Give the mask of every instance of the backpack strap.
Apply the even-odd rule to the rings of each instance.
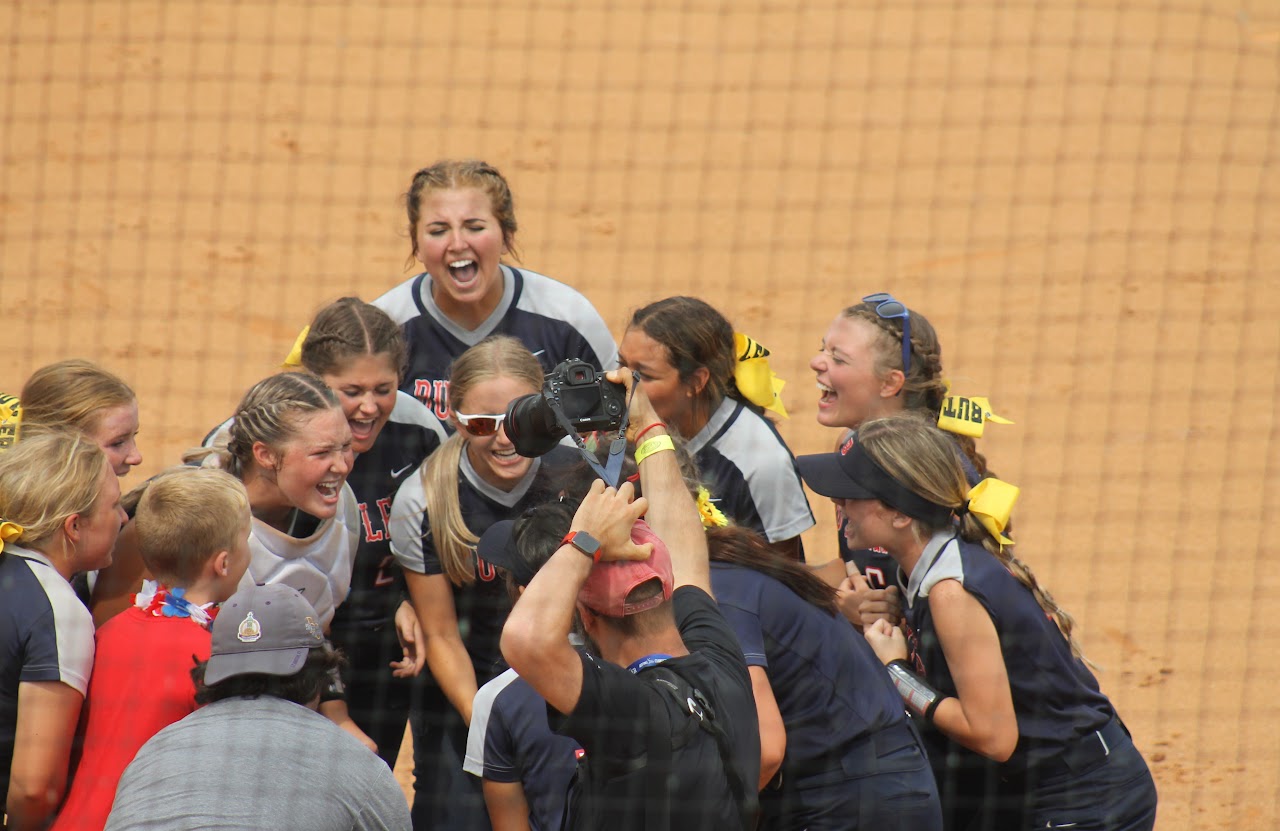
[[[742,829],[754,828],[755,811],[743,781],[732,761],[733,753],[729,738],[717,719],[715,711],[704,694],[672,666],[659,665],[680,682],[687,692],[683,692],[655,672],[655,686],[668,692],[699,727],[711,735],[715,742],[729,788],[742,819]],[[672,739],[674,735],[665,707],[650,708],[663,711],[665,733],[659,736],[655,731],[660,719],[652,717],[649,753],[651,763],[657,758],[656,753],[663,752],[662,767],[650,764],[649,771],[670,767]],[[650,781],[651,793],[663,793],[664,807],[669,809],[669,789],[664,781]],[[663,817],[670,817],[668,809]]]

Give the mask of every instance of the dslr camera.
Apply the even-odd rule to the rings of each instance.
[[[526,457],[542,456],[558,444],[570,428],[577,433],[614,430],[620,426],[626,410],[625,389],[623,385],[609,381],[590,364],[578,359],[570,359],[561,363],[546,375],[542,391],[514,399],[508,406],[505,418],[505,430],[517,453]]]

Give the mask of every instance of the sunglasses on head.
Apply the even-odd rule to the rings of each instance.
[[[455,411],[454,415],[458,422],[473,435],[479,437],[487,437],[497,433],[505,418],[505,414],[466,414]]]
[[[883,319],[902,319],[902,359],[904,378],[910,371],[911,348],[910,325],[910,313],[906,306],[888,293],[882,292],[864,296],[861,301],[872,305],[877,315]]]

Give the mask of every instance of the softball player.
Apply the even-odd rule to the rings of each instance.
[[[71,427],[88,435],[102,448],[117,476],[123,477],[143,461],[136,442],[139,427],[138,404],[135,393],[123,380],[88,360],[70,359],[44,366],[31,374],[21,392],[22,422],[23,427]]]
[[[281,582],[303,593],[317,612],[318,624],[328,633],[336,611],[349,594],[362,523],[356,497],[346,480],[353,464],[353,439],[347,416],[335,392],[313,373],[285,371],[258,382],[244,395],[233,417],[207,438],[205,447],[184,454],[184,462],[221,467],[242,480],[248,493],[253,519],[250,546],[251,561],[240,587]],[[340,685],[336,685],[324,695],[319,711],[376,751],[376,743],[350,718]]]
[[[913,311],[887,293],[872,294],[838,314],[824,335],[821,351],[810,360],[820,393],[816,420],[824,426],[844,428],[841,441],[866,420],[906,411],[922,412],[937,421],[947,399],[947,385],[942,375],[942,352],[935,329],[921,312]],[[894,577],[896,566],[886,552],[868,549],[850,550],[842,534],[837,540],[843,565],[834,561],[821,569],[825,579],[833,583],[841,582],[841,609],[858,627],[883,616],[896,617],[900,609]],[[972,484],[988,474],[985,458],[978,452],[972,436],[954,434],[966,476]]]
[[[377,745],[380,757],[394,768],[407,723],[412,686],[409,678],[422,668],[421,638],[413,608],[402,600],[405,592],[403,575],[391,552],[389,521],[392,501],[398,489],[448,435],[440,421],[417,400],[397,389],[406,354],[401,330],[383,311],[354,297],[337,300],[316,313],[297,355],[302,366],[322,378],[337,395],[352,433],[355,458],[346,482],[355,496],[360,522],[360,537],[354,560],[350,593],[335,613],[329,639],[347,654],[349,663],[344,673],[345,695],[350,716]]]
[[[123,477],[144,460],[136,442],[139,426],[138,403],[134,391],[119,377],[86,359],[68,359],[41,367],[31,374],[22,389],[20,409],[17,401],[12,401],[10,413],[16,411],[13,438],[20,427],[30,433],[39,428],[70,428],[80,431],[95,441],[103,451],[117,476]],[[126,558],[103,569],[76,574],[72,584],[78,595],[91,610],[98,625],[128,606],[140,579],[140,560],[136,565]]]
[[[417,172],[405,197],[413,258],[426,270],[373,301],[403,327],[410,357],[400,388],[424,402],[440,419],[448,419],[449,362],[493,333],[510,335],[522,341],[541,363],[544,373],[565,359],[579,358],[602,370],[616,366],[617,350],[605,323],[587,299],[577,291],[544,275],[500,263],[502,255],[514,252],[514,237],[517,227],[510,186],[496,169],[484,162],[443,160]]]
[[[716,506],[736,524],[755,530],[786,556],[804,561],[800,533],[816,524],[795,469],[793,456],[774,426],[763,414],[766,408],[785,414],[776,391],[780,387],[762,361],[769,353],[745,336],[737,333],[717,310],[695,297],[668,297],[634,312],[622,341],[620,358],[644,389],[660,418],[684,438]],[[647,425],[635,425],[639,442]]]
[[[1017,489],[993,478],[970,487],[949,436],[917,417],[905,414],[865,422],[837,453],[798,458],[804,480],[817,492],[837,500],[846,518],[845,534],[852,546],[884,548],[895,561],[907,609],[906,632],[882,619],[866,628],[866,635],[923,731],[938,782],[948,829],[1003,829],[1063,828],[1150,829],[1154,824],[1157,797],[1151,775],[1114,708],[1083,661],[1072,633],[1074,623],[1009,548],[1013,542],[1003,535]]]
[[[64,794],[74,736],[94,660],[94,628],[91,616],[68,584],[76,572],[106,567],[125,516],[120,506],[120,485],[101,449],[76,430],[54,430],[26,437],[0,456],[0,653],[6,657],[0,664],[0,792],[7,795],[4,809],[10,828],[44,828],[52,818]]]
[[[775,556],[754,533],[733,527],[708,530],[712,584],[719,607],[741,643],[754,688],[761,735],[761,828],[770,829],[941,831],[942,825],[937,786],[918,736],[906,719],[901,701],[864,639],[836,612],[835,592],[804,566]]]
[[[511,602],[494,567],[476,557],[474,547],[479,537],[493,522],[514,517],[543,496],[534,485],[540,469],[570,464],[578,459],[572,448],[559,447],[537,460],[517,455],[502,425],[509,402],[542,389],[543,367],[516,338],[496,335],[467,350],[453,364],[450,373],[455,408],[451,417],[457,430],[401,487],[393,503],[390,523],[392,551],[401,566],[425,639],[426,660],[435,685],[421,684],[423,699],[411,712],[415,761],[414,828],[488,828],[488,821],[478,781],[460,772],[476,689],[505,669],[498,643]]]

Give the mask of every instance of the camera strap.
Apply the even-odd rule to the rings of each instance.
[[[550,402],[550,408],[561,428],[571,437],[579,451],[590,466],[608,486],[617,488],[626,449],[626,431],[629,421],[629,411],[630,399],[628,399],[615,437],[610,444],[606,464],[602,466],[595,455],[586,446],[585,441],[572,424],[558,402]]]

